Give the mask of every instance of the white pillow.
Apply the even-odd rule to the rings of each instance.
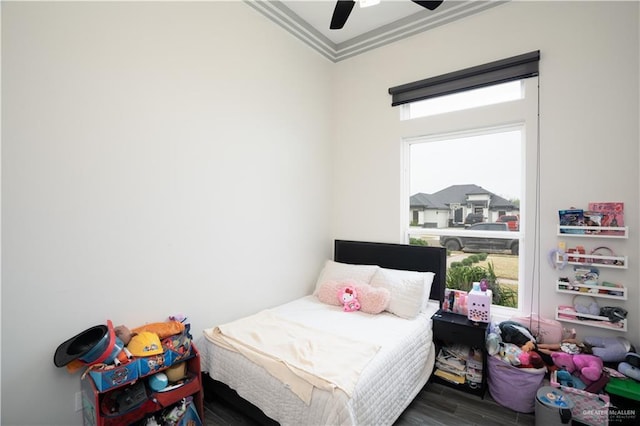
[[[386,310],[402,318],[411,319],[416,317],[420,311],[424,309],[429,298],[431,286],[435,274],[431,272],[419,272],[379,268],[369,284],[375,287],[381,287],[386,288],[390,291],[391,297],[389,304]]]
[[[371,279],[379,268],[377,265],[361,265],[342,263],[331,260],[327,260],[317,280],[313,295],[317,295],[320,288],[325,282],[332,281],[339,281],[351,280],[369,284]]]
[[[424,282],[425,290],[423,298],[423,302],[422,311],[426,311],[428,306],[427,306],[430,299],[430,296],[432,284],[435,276],[435,272],[423,272],[424,278]]]

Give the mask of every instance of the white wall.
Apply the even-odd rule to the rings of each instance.
[[[639,184],[638,109],[638,6],[636,2],[606,3],[515,2],[333,65],[249,7],[239,3],[2,3],[2,424],[81,424],[80,415],[73,412],[73,394],[79,389],[78,378],[52,366],[55,346],[80,330],[108,319],[131,326],[187,312],[197,334],[206,327],[307,293],[335,237],[395,242],[400,240],[400,126],[386,90],[392,86],[538,49],[541,53],[541,134],[542,156],[541,205],[541,298],[553,299],[554,274],[543,256],[555,243],[556,212],[560,208],[596,200],[624,201],[632,237],[620,245],[632,261],[620,278],[631,287],[629,338],[639,344],[638,309]]]
[[[640,240],[638,183],[639,145],[639,15],[637,2],[518,2],[503,5],[462,20],[338,63],[334,70],[340,77],[334,86],[336,115],[332,228],[333,237],[394,242],[402,241],[401,230],[401,137],[404,130],[399,121],[399,110],[391,107],[390,87],[540,49],[540,135],[541,153],[540,242],[535,247],[535,221],[530,213],[526,225],[530,269],[540,270],[540,279],[527,274],[527,281],[535,282],[533,310],[553,318],[555,306],[561,301],[571,303],[571,298],[554,293],[554,284],[559,275],[547,263],[547,252],[557,246],[557,210],[571,206],[586,207],[589,201],[625,201],[625,220],[631,231],[629,240],[573,241],[568,244],[592,246],[604,244],[629,257],[629,269],[624,271],[603,271],[608,280],[617,280],[629,287],[629,332],[624,335],[636,344],[640,344],[639,310],[640,306],[638,247]],[[620,334],[615,332],[578,326],[580,336]],[[535,166],[535,155],[527,158],[527,167]],[[535,182],[530,182],[529,193],[535,192]],[[533,264],[533,253],[540,253],[540,258]]]
[[[130,4],[107,2],[2,2],[2,425],[81,425],[80,413],[74,413],[74,395],[79,389],[79,378],[53,366],[53,353],[60,343],[82,330],[109,320],[132,327],[180,312],[188,314],[196,337],[202,329],[309,293],[323,261],[332,254],[329,236],[329,178],[330,63],[242,2],[142,2]]]

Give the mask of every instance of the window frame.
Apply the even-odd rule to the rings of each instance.
[[[423,230],[410,227],[410,145],[429,140],[442,140],[484,133],[491,133],[507,129],[520,128],[523,136],[521,162],[520,166],[522,187],[520,205],[520,224],[519,231],[514,231],[520,240],[519,286],[518,309],[493,305],[492,314],[499,318],[508,318],[514,315],[530,313],[533,283],[539,281],[539,272],[534,269],[539,262],[536,244],[538,229],[538,216],[537,212],[539,171],[539,103],[538,76],[522,79],[524,94],[523,98],[507,102],[407,120],[400,120],[399,126],[401,143],[401,202],[400,227],[401,241],[408,244],[411,235],[423,234],[438,235],[437,229],[428,228]],[[402,106],[398,116],[403,117]]]

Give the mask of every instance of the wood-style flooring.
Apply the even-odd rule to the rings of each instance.
[[[490,395],[487,393],[484,399],[448,387],[440,384],[429,382],[394,424],[394,426],[475,426],[484,425],[488,426],[535,425],[534,415],[518,413],[501,406],[491,399]],[[254,426],[258,424],[216,401],[205,401],[205,426]],[[317,426],[315,425],[299,425],[303,426]]]

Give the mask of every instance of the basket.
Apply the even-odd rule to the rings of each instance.
[[[489,372],[487,381],[490,394],[493,399],[500,405],[518,412],[527,413],[533,413],[535,410],[536,392],[541,387],[546,371],[546,367],[538,369],[532,368],[519,368],[511,365],[496,356],[490,356],[488,359]]]
[[[550,382],[551,386],[559,388],[569,395],[574,404],[572,411],[572,419],[576,420],[587,425],[594,426],[607,426],[609,423],[609,415],[610,399],[608,395],[604,394],[595,394],[578,389],[561,385],[557,380],[556,371],[552,371],[550,378]]]

